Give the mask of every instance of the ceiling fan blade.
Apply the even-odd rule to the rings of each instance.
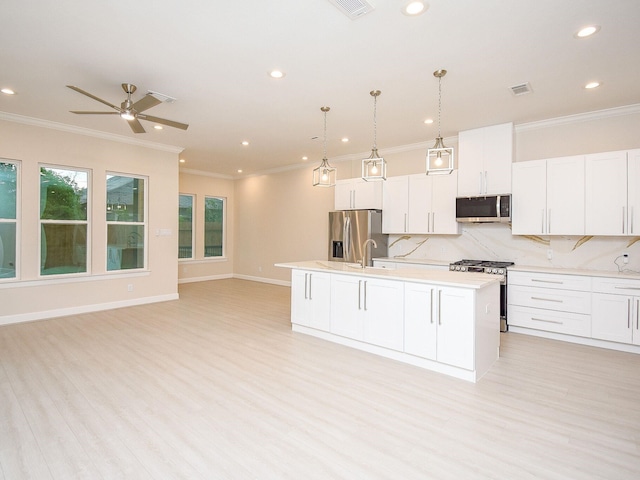
[[[77,87],[71,85],[67,85],[67,87],[75,91],[104,104],[120,112],[120,108],[106,101],[87,92]]]
[[[135,119],[127,121],[130,127],[134,133],[145,133],[145,130],[142,125],[136,117]]]
[[[153,116],[141,114],[137,116],[142,119],[161,124],[185,130],[190,126],[186,124]]]
[[[144,111],[163,102],[148,94],[133,104],[132,107],[135,111],[139,113]]]
[[[92,111],[70,111],[70,113],[79,114],[96,114],[113,115],[117,115],[120,113],[118,112],[114,112]]]

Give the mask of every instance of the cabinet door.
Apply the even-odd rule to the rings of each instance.
[[[473,292],[467,289],[451,288],[438,288],[437,295],[437,306],[436,319],[438,332],[437,337],[437,361],[466,369],[473,370],[475,353],[474,346],[474,328],[475,316]]]
[[[551,159],[547,159],[547,235],[583,235],[585,231],[585,186],[584,155]]]
[[[484,146],[484,129],[479,129],[469,130],[459,132],[458,173],[458,181],[457,196],[471,196],[483,194],[484,180]]]
[[[363,317],[363,341],[402,352],[404,343],[403,326],[404,319],[403,294],[404,289],[403,282],[377,279],[363,279],[362,301]]]
[[[517,235],[541,235],[546,233],[546,161],[541,159],[536,161],[518,162],[513,164],[512,171],[512,234]]]
[[[382,232],[390,234],[399,233],[407,233],[407,229],[409,202],[409,180],[407,176],[390,177],[383,183],[383,204],[382,227]]]
[[[421,284],[406,283],[404,295],[405,301],[405,319],[404,342],[404,352],[436,361],[437,349],[437,327],[434,314],[434,300],[436,293],[436,287],[431,285]]]
[[[379,210],[382,209],[382,181],[376,181],[368,182],[361,179],[354,179],[352,184],[354,193],[353,208],[358,209],[375,209]]]
[[[341,180],[336,182],[334,194],[334,205],[336,210],[347,210],[352,209],[352,198],[353,194],[352,189],[352,185],[350,180]]]
[[[408,177],[408,228],[407,233],[418,234],[425,234],[430,233],[431,207],[431,178],[424,174],[416,174]]]
[[[627,234],[627,156],[625,151],[586,155],[585,160],[585,234],[590,235],[622,235]]]
[[[310,272],[308,275],[308,300],[309,308],[308,315],[310,319],[308,326],[328,332],[330,329],[330,276],[328,273],[316,272]]]
[[[632,334],[634,306],[633,297],[621,295],[616,295],[597,293],[592,293],[592,337],[599,339],[623,343],[632,343]]]
[[[627,232],[631,235],[640,235],[640,181],[637,179],[640,179],[640,149],[628,151],[628,227]]]
[[[513,123],[507,123],[484,128],[483,172],[484,188],[484,194],[505,194],[512,193],[511,176],[511,171],[513,159]]]
[[[332,274],[330,284],[331,298],[330,313],[330,332],[334,334],[358,340],[362,340],[362,299],[361,288],[362,280],[357,277]]]
[[[292,270],[291,295],[291,322],[298,325],[309,326],[310,323],[308,313],[309,308],[308,297],[308,272],[300,270]]]
[[[456,220],[456,206],[455,202],[458,173],[455,171],[448,175],[441,175],[430,177],[432,182],[431,195],[431,213],[430,217],[431,225],[430,232],[437,234],[461,234],[460,224]]]

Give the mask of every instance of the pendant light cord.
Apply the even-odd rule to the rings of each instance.
[[[438,136],[440,139],[441,135],[441,80],[442,76],[438,77],[439,85],[439,100],[438,119]]]
[[[377,95],[374,95],[374,113],[373,117],[374,121],[374,136],[373,149],[377,151]]]
[[[327,111],[323,111],[324,115],[324,130],[323,149],[323,160],[326,160],[326,142],[327,134],[326,136],[327,126]]]

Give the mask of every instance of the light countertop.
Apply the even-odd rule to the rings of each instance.
[[[458,272],[453,272],[446,270],[428,270],[407,268],[399,269],[390,269],[371,267],[361,268],[358,264],[316,260],[275,264],[276,267],[334,273],[392,280],[405,281],[475,289],[479,289],[494,283],[498,283],[500,279],[490,275],[480,273]]]
[[[422,265],[449,266],[451,262],[447,261],[434,260],[426,259],[417,259],[397,257],[377,257],[372,260],[395,262],[398,263],[417,264]]]
[[[628,271],[629,272],[621,272],[609,271],[580,269],[562,268],[543,267],[519,265],[515,265],[508,268],[508,272],[526,272],[541,273],[558,274],[584,276],[613,278],[622,279],[636,279],[640,280],[640,273]]]

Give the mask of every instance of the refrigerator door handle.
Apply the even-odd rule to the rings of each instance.
[[[350,255],[349,248],[349,243],[350,223],[350,219],[347,215],[344,220],[343,227],[343,249],[344,261],[348,261]]]

